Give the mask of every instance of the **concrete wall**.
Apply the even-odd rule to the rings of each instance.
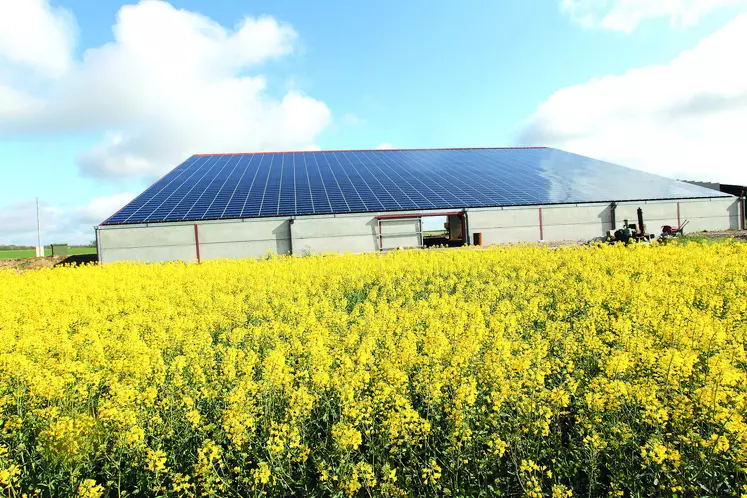
[[[535,208],[506,208],[502,209],[468,210],[467,220],[469,232],[469,240],[472,241],[474,232],[482,232],[483,245],[489,245],[516,242],[535,242],[539,240],[539,210]]]
[[[169,224],[136,225],[103,227],[98,230],[101,263],[124,260],[155,262],[178,260],[188,261],[197,259],[197,250],[194,223],[177,225]],[[199,223],[200,259],[205,260],[220,258],[260,257],[270,252],[281,254],[290,253],[290,237],[288,220],[255,220],[251,221]]]
[[[602,236],[612,227],[610,204],[592,204],[588,205],[546,206],[541,208],[537,207],[525,208],[502,208],[476,211],[468,210],[468,223],[470,234],[470,241],[474,232],[481,232],[483,236],[483,245],[487,245],[507,243],[568,240],[586,240]],[[542,229],[540,229],[540,215],[542,219]]]
[[[483,232],[483,245],[507,243],[570,240],[587,240],[606,235],[607,231],[613,229],[611,204],[607,203],[591,204],[542,206],[542,230],[540,230],[540,207],[468,209],[468,225],[471,241],[474,232]],[[725,230],[739,227],[739,204],[737,198],[712,198],[675,201],[618,202],[614,218],[618,229],[622,227],[624,218],[631,223],[637,223],[637,208],[642,208],[647,231],[658,235],[663,225],[678,226],[678,203],[680,221],[689,220],[684,232]]]
[[[645,229],[649,232],[659,234],[662,225],[678,226],[677,211],[677,202],[664,202],[660,203],[638,204],[631,203],[618,204],[616,215],[617,228],[623,227],[625,218],[629,224],[637,224],[637,209],[640,207],[643,211]]]
[[[290,219],[228,220],[197,222],[201,260],[225,258],[258,258],[270,253],[281,254],[311,252],[315,253],[330,252],[373,252],[379,249],[378,223],[374,214],[331,217],[306,217],[295,219],[292,224]],[[98,228],[99,257],[102,263],[126,260],[152,262],[178,260],[191,261],[197,259],[197,248],[195,236],[194,222],[172,224],[124,225]],[[394,243],[403,243],[406,241],[397,239]]]
[[[689,222],[685,227],[685,233],[704,231],[713,231],[733,229],[739,228],[739,203],[737,198],[699,199],[676,201],[650,201],[644,204],[627,203],[618,205],[617,216],[618,227],[622,224],[624,218],[628,218],[630,223],[637,223],[637,207],[642,208],[647,231],[659,234],[662,225],[676,226],[680,223]],[[678,219],[678,204],[679,206],[679,222]]]
[[[99,257],[100,262],[105,263],[114,261],[129,260],[151,262],[158,262],[176,260],[183,260],[187,261],[196,259],[196,251],[194,227],[190,225],[118,227],[114,228],[99,229],[97,235],[100,248]]]
[[[313,252],[373,252],[379,250],[380,239],[385,249],[419,246],[422,242],[420,235],[420,220],[416,218],[391,219],[381,220],[384,237],[379,239],[377,214],[393,213],[370,213],[328,216],[299,217],[291,221],[291,217],[253,220],[227,220],[198,222],[201,259],[259,257],[271,252],[279,254]],[[472,241],[474,232],[482,232],[484,245],[524,242],[567,240],[587,240],[605,235],[612,228],[610,203],[541,206],[542,227],[540,231],[540,207],[516,207],[467,209],[468,241]],[[194,222],[111,226],[98,227],[97,235],[100,261],[136,260],[150,262],[197,259]],[[680,221],[690,220],[685,232],[724,230],[740,226],[739,205],[736,197],[692,200],[627,202],[619,203],[616,210],[616,226],[621,227],[625,218],[637,224],[636,208],[642,207],[647,230],[658,235],[661,225],[677,225],[678,203]],[[412,211],[400,214],[419,214]]]
[[[344,253],[349,252],[357,253],[366,252],[372,252],[378,249],[377,222],[374,215],[354,216],[329,217],[305,217],[295,219],[291,227],[293,239],[293,254],[301,254],[307,251],[315,253],[332,252]]]
[[[709,231],[733,229],[739,228],[740,220],[740,208],[738,200],[730,198],[725,200],[714,200],[710,202],[701,200],[697,201],[681,202],[680,209],[680,214],[682,221],[689,220],[689,224],[685,228],[685,232]]]
[[[278,254],[288,254],[291,249],[289,220],[255,220],[246,222],[230,223],[209,223],[199,224],[199,232],[201,259],[205,260],[223,258],[251,257],[260,257],[270,252]]]
[[[381,245],[384,250],[411,247],[419,247],[422,243],[420,231],[420,224],[421,222],[419,218],[405,218],[401,219],[391,219],[381,220]]]
[[[543,238],[548,241],[563,240],[589,240],[603,235],[608,230],[612,228],[611,218],[612,212],[610,204],[595,204],[593,205],[563,206],[546,207],[542,209],[543,227]]]

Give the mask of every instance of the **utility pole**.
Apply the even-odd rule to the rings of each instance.
[[[44,249],[41,243],[40,215],[39,203],[39,199],[37,196],[36,201],[37,227],[37,240],[36,257],[44,257]]]

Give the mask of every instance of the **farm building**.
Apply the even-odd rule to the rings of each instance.
[[[743,225],[743,207],[736,196],[551,148],[490,148],[339,151],[195,155],[185,161],[96,228],[100,262],[127,260],[156,261],[259,257],[268,253],[293,254],[304,252],[370,252],[430,245],[423,226],[436,217],[444,222],[439,241],[452,246],[480,242],[484,245],[504,243],[592,239],[622,225],[624,219],[635,220],[637,208],[642,208],[648,231],[658,231],[662,225],[678,226],[688,219],[690,231],[730,229]]]

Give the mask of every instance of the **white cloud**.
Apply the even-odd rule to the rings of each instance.
[[[96,225],[104,221],[124,206],[135,198],[135,194],[127,192],[105,197],[98,197],[93,199],[86,205],[75,208],[73,212],[75,219],[85,224]]]
[[[747,127],[747,65],[738,63],[747,44],[747,14],[743,14],[698,44],[694,49],[684,52],[667,64],[633,69],[622,75],[611,75],[557,91],[541,105],[525,124],[519,141],[524,144],[553,146],[671,177],[747,184],[747,170],[742,159]]]
[[[29,112],[38,112],[43,105],[43,102],[23,92],[9,86],[3,85],[0,81],[0,115],[6,116],[7,118],[12,119],[16,116],[22,116]]]
[[[745,0],[561,0],[561,10],[569,15],[582,26],[590,28],[600,28],[631,33],[644,21],[651,19],[662,18],[668,19],[673,26],[688,27],[695,25],[703,17],[715,10],[724,7],[745,4]]]
[[[48,77],[56,77],[65,73],[69,68],[75,39],[76,26],[73,16],[63,8],[51,6],[47,0],[0,0],[0,62],[28,67]]]
[[[103,221],[135,197],[133,193],[122,193],[107,197],[98,197],[93,199],[86,205],[65,208],[42,202],[40,206],[40,218],[42,237],[42,243],[46,245],[54,242],[76,244],[86,244],[93,240],[95,236],[93,227]],[[30,200],[16,202],[0,207],[0,244],[37,245],[36,205],[35,200]]]
[[[118,14],[112,43],[87,50],[80,61],[69,61],[70,69],[42,95],[21,93],[19,84],[12,87],[0,78],[0,103],[14,101],[14,106],[0,106],[0,132],[28,133],[81,131],[107,133],[105,139],[94,147],[79,154],[78,161],[81,171],[88,175],[109,178],[162,174],[194,153],[301,149],[313,147],[317,137],[331,122],[331,112],[325,104],[293,89],[278,99],[270,97],[265,76],[256,73],[259,64],[292,54],[297,36],[293,28],[270,17],[244,18],[233,31],[200,14],[178,9],[161,0],[142,0],[139,4],[123,6]],[[47,4],[47,14],[54,13]]]
[[[378,150],[392,149],[394,148],[392,144],[390,143],[385,142],[380,144],[375,148]]]
[[[0,244],[36,245],[37,239],[36,203],[33,199],[28,201],[15,202],[4,206],[0,206]],[[61,217],[61,213],[59,209],[53,206],[42,204],[40,208],[40,218],[42,222],[42,227],[46,232],[48,228],[55,231]],[[43,239],[41,243],[47,243]]]
[[[352,113],[345,113],[342,118],[342,123],[347,126],[354,127],[360,126],[365,123],[363,119],[356,115]]]

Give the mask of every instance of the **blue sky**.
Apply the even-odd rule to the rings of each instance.
[[[35,195],[42,198],[51,237],[88,242],[94,224],[191,153],[258,150],[375,148],[379,146],[416,147],[551,145],[672,177],[747,183],[728,146],[739,141],[735,129],[746,123],[747,73],[733,66],[740,42],[747,42],[745,3],[732,0],[652,0],[648,3],[625,0],[451,1],[313,2],[143,1],[30,0],[25,8],[9,0],[0,1],[0,51],[0,242],[33,242],[33,226],[27,220]]]

